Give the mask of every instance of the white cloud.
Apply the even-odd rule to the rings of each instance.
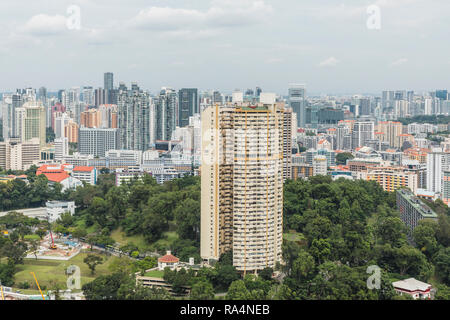
[[[194,9],[188,9],[165,7],[152,7],[141,10],[130,22],[130,25],[143,29],[158,31],[172,31],[181,29],[186,32],[186,30],[204,31],[205,28],[225,28],[262,23],[273,10],[271,6],[262,1],[245,1],[221,0],[219,1],[213,1],[211,7],[205,11]]]
[[[334,57],[330,57],[324,60],[325,61],[320,62],[318,66],[321,67],[335,67],[339,62],[339,60]]]
[[[400,59],[394,61],[389,65],[392,67],[394,67],[402,65],[408,62],[408,59],[404,58],[400,58]]]
[[[34,35],[39,35],[44,36],[61,34],[68,31],[66,23],[67,20],[65,16],[61,15],[53,15],[39,14],[32,17],[20,30],[20,31]]]

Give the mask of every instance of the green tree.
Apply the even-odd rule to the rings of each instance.
[[[231,300],[250,300],[251,296],[250,292],[247,289],[243,280],[237,280],[232,282],[228,290],[228,292],[226,296],[226,299]]]
[[[210,282],[206,281],[199,281],[192,286],[192,289],[190,295],[191,299],[196,300],[210,300],[214,299],[214,291],[213,287]]]
[[[91,270],[91,274],[93,275],[97,266],[98,265],[103,263],[103,258],[97,255],[92,254],[88,254],[83,260],[84,263],[88,265],[89,269]]]

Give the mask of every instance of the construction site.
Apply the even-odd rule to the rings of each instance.
[[[80,253],[83,248],[87,248],[87,246],[75,241],[70,237],[58,236],[54,236],[51,230],[43,239],[39,241],[39,246],[36,250],[32,250],[28,252],[27,258],[32,258],[52,260],[68,260]]]

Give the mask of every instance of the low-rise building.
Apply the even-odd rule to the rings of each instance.
[[[172,256],[171,251],[167,251],[167,254],[164,256],[159,258],[158,261],[158,267],[160,271],[164,271],[164,269],[168,267],[172,270],[176,269],[179,263],[179,259],[173,255]]]
[[[56,221],[60,218],[62,214],[69,212],[72,216],[75,212],[75,202],[55,201],[47,201],[46,205],[47,211],[47,218],[50,223],[52,223]]]
[[[77,179],[91,185],[95,185],[97,182],[97,170],[95,167],[85,166],[77,166],[73,168],[72,172],[72,176]]]
[[[410,239],[412,239],[413,230],[416,228],[420,220],[427,219],[431,219],[436,220],[438,217],[436,213],[430,208],[426,205],[408,189],[401,189],[397,191],[397,206],[400,212],[400,216],[401,220],[405,223],[408,228],[408,234]]]
[[[392,284],[396,292],[401,295],[407,295],[411,296],[414,300],[421,299],[431,299],[431,293],[432,285],[422,282],[413,278],[403,280],[394,282]]]

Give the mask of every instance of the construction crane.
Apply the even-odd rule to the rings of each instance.
[[[3,288],[3,286],[1,282],[0,280],[0,282],[1,294],[2,300],[5,300]]]
[[[33,276],[37,285],[38,288],[43,300],[45,300],[45,298],[39,285],[38,281],[34,272],[30,272]]]
[[[52,240],[50,247],[51,250],[56,250],[57,248],[54,242],[53,236],[51,231],[50,229],[51,242]]]

